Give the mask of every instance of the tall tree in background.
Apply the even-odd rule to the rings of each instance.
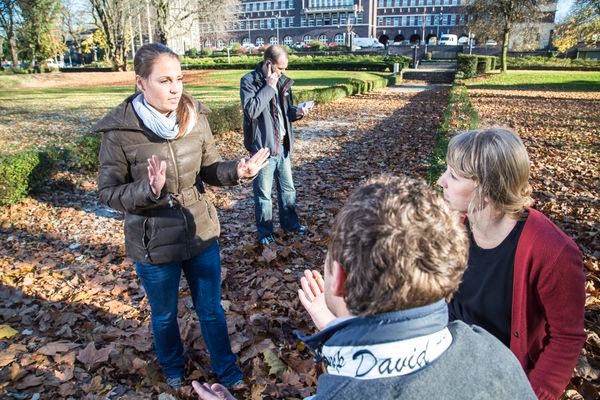
[[[91,11],[83,7],[81,3],[77,0],[62,0],[61,14],[63,27],[63,31],[71,42],[77,53],[81,53],[81,45],[82,35],[87,29],[92,22]]]
[[[553,43],[557,47],[559,51],[564,52],[580,44],[588,46],[597,46],[600,42],[600,0],[576,0],[569,13],[567,19],[556,27]]]
[[[241,1],[239,0],[223,0],[219,1],[207,0],[179,0],[175,1],[163,0],[151,0],[152,5],[156,12],[157,22],[156,20],[157,32],[160,42],[166,45],[174,38],[187,34],[192,27],[194,21],[199,22],[203,28],[204,33],[211,33],[207,36],[225,38],[227,23],[237,19],[237,15]]]
[[[116,70],[121,71],[126,71],[127,51],[127,47],[128,37],[132,34],[126,21],[130,10],[130,5],[128,0],[90,0],[98,26],[103,30],[107,42],[109,57]]]
[[[16,0],[0,0],[0,28],[3,32],[8,44],[8,48],[13,68],[18,68],[19,64],[16,34],[20,19],[20,10]]]
[[[64,43],[60,34],[59,23],[59,14],[61,5],[59,0],[16,0],[21,10],[23,20],[21,32],[21,36],[25,47],[28,51],[32,67],[36,60],[40,60],[51,57],[53,58],[64,50]]]
[[[547,0],[467,0],[466,13],[469,17],[468,25],[470,30],[474,32],[479,37],[498,37],[502,43],[501,64],[502,73],[507,71],[507,56],[509,40],[514,28],[518,24],[525,24],[539,21],[542,15],[542,7],[550,2]]]
[[[228,23],[237,20],[241,2],[238,0],[223,0],[219,2],[214,2],[210,0],[198,0],[197,19],[204,28],[203,30],[205,35],[214,39],[220,38],[224,40],[227,34]]]

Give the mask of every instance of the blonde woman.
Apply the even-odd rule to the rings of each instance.
[[[451,207],[464,214],[470,238],[469,261],[463,280],[449,306],[450,318],[482,326],[512,350],[524,369],[535,392],[540,399],[558,399],[568,383],[585,339],[584,324],[585,279],[580,252],[574,242],[544,215],[530,207],[529,160],[524,144],[515,133],[506,129],[494,128],[483,130],[463,132],[452,138],[449,144],[446,158],[448,168],[437,182],[443,189],[444,197]]]

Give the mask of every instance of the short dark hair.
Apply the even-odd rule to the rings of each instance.
[[[329,262],[338,261],[346,273],[345,301],[350,312],[355,315],[371,315],[423,306],[444,298],[449,299],[458,287],[467,265],[468,241],[465,228],[457,213],[451,210],[441,195],[422,180],[386,175],[368,180],[354,191],[336,217],[329,246]]]
[[[288,57],[288,55],[287,51],[284,46],[278,45],[270,45],[265,51],[263,56],[265,61],[269,60],[275,63],[283,56]]]

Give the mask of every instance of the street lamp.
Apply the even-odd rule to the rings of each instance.
[[[280,44],[279,31],[279,21],[281,17],[279,12],[276,16],[275,14],[276,30],[277,42],[278,46]]]
[[[443,14],[444,13],[440,12],[438,18],[437,31],[436,40],[436,44],[439,44],[439,37],[441,21],[442,21]]]
[[[353,31],[352,33],[353,26],[350,21],[350,17],[351,16],[347,15],[347,25],[346,25],[348,40],[350,51],[352,51],[352,45]],[[360,6],[360,7],[355,4],[353,7],[353,12],[354,18],[356,23],[358,12],[362,12],[363,10],[362,6]]]
[[[248,29],[248,43],[251,44],[252,44],[251,36],[250,31],[250,19],[248,15],[246,18],[246,25]]]

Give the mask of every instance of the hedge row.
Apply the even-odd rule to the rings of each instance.
[[[63,165],[70,169],[79,169],[92,171],[98,169],[98,155],[102,136],[98,134],[88,134],[81,137],[75,144],[62,148],[51,147],[37,150],[29,150],[11,155],[0,155],[0,206],[16,203],[26,196],[42,182],[46,180],[58,165]],[[347,96],[363,93],[375,89],[387,86],[389,78],[383,77],[377,77],[372,80],[366,81],[355,79],[331,87],[299,91],[295,95],[295,102],[313,100],[320,103],[334,101]],[[243,116],[240,105],[236,104],[213,109],[207,117],[214,134],[230,131],[238,131],[242,129]]]
[[[595,60],[579,59],[562,58],[535,56],[529,56],[527,57],[509,57],[507,63],[509,69],[516,70],[568,70],[591,71],[600,71],[600,61]]]
[[[481,74],[484,74],[496,69],[497,60],[495,56],[470,55],[464,54],[458,54],[457,65],[457,72],[462,72],[462,77],[466,79],[474,77]]]
[[[436,133],[434,148],[429,162],[428,177],[428,182],[433,185],[446,168],[445,158],[448,144],[452,136],[453,132],[476,129],[478,127],[479,117],[477,112],[469,98],[466,85],[454,83],[449,95],[448,103],[444,109],[440,125]]]
[[[380,71],[393,71],[393,63],[399,63],[401,68],[407,68],[410,62],[410,58],[402,56],[393,56],[371,55],[372,56],[358,55],[322,56],[302,56],[290,55],[289,60],[288,69],[295,70],[357,70]],[[202,58],[197,59],[189,58],[183,58],[182,63],[183,69],[253,69],[262,58],[258,56],[233,56],[230,58],[224,57]]]

